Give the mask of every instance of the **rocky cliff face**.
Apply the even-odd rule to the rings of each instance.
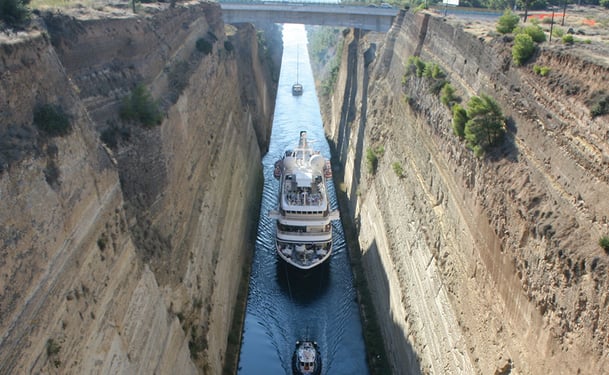
[[[344,183],[350,202],[351,215],[358,226],[361,251],[394,373],[570,373],[598,373],[608,366],[609,338],[607,255],[598,245],[599,237],[607,235],[609,140],[606,126],[607,116],[592,118],[586,102],[597,89],[607,85],[609,67],[591,62],[575,50],[544,47],[534,63],[553,68],[547,78],[535,74],[530,67],[512,66],[509,40],[476,36],[439,18],[423,14],[402,13],[388,35],[350,33],[330,111],[325,114],[326,132],[334,144],[344,171]],[[483,158],[476,158],[453,133],[450,111],[430,89],[429,82],[415,76],[404,79],[408,57],[417,55],[440,66],[464,103],[472,96],[484,93],[496,98],[509,120],[506,143]],[[375,174],[368,170],[366,153],[376,148],[379,163]],[[399,176],[394,165],[399,165],[404,173]]]
[[[217,3],[201,3],[193,6],[148,10],[136,16],[125,13],[40,14],[29,31],[3,40],[0,63],[2,166],[0,170],[0,373],[220,373],[225,363],[225,354],[238,294],[247,273],[259,205],[261,180],[260,159],[268,144],[276,89],[273,66],[267,57],[281,54],[260,52],[256,30],[247,26],[226,34]],[[120,101],[138,84],[146,85],[165,113],[160,126],[146,128],[119,120]],[[52,136],[33,125],[33,112],[46,103],[62,109],[70,120],[71,130],[66,136]],[[196,44],[212,47],[204,53]]]

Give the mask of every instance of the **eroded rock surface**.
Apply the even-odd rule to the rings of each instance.
[[[280,56],[281,44],[272,42],[279,34],[266,34],[275,51],[260,53],[257,32],[251,25],[225,31],[218,3],[198,3],[186,5],[151,7],[135,15],[120,9],[39,13],[28,30],[3,36],[0,52],[0,103],[3,165],[0,171],[0,373],[144,374],[222,372],[238,292],[247,273],[259,209],[261,178],[260,159],[267,147],[272,121],[278,60],[269,61],[266,56]],[[162,109],[162,124],[148,128],[119,119],[120,102],[137,84],[143,84]],[[62,108],[72,124],[68,136],[50,137],[33,124],[33,111],[42,103]]]
[[[587,100],[600,87],[608,87],[609,67],[572,47],[543,46],[533,63],[518,68],[511,63],[511,39],[476,35],[449,21],[427,14],[402,13],[388,35],[349,33],[331,110],[324,114],[327,135],[333,142],[345,176],[344,185],[350,200],[351,215],[358,226],[359,244],[390,359],[396,373],[456,374],[461,373],[559,374],[600,373],[609,365],[608,256],[598,244],[599,238],[608,234],[609,186],[609,136],[606,115],[592,118]],[[407,59],[412,56],[440,65],[464,106],[471,96],[485,93],[495,98],[509,119],[506,143],[479,159],[453,134],[450,111],[430,89],[429,81],[412,75],[405,78]],[[367,149],[380,149],[376,174],[367,168]],[[547,77],[533,73],[534,63],[552,68]],[[402,177],[396,173],[395,163],[401,167]]]

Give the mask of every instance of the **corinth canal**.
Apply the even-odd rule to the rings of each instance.
[[[330,158],[330,150],[326,141],[312,74],[308,59],[306,32],[303,25],[285,25],[283,32],[284,50],[269,151],[263,160],[264,184],[257,238],[251,273],[238,373],[242,375],[269,375],[292,374],[291,360],[296,340],[307,338],[318,342],[321,352],[323,365],[321,374],[344,375],[367,375],[368,371],[359,313],[343,230],[339,221],[334,222],[333,253],[328,263],[321,269],[302,278],[278,260],[274,246],[274,221],[268,217],[268,211],[277,207],[278,182],[273,176],[273,163],[282,156],[285,149],[292,147],[301,130],[306,130],[316,149],[320,150],[324,157]],[[292,96],[291,89],[297,78],[298,66],[298,81],[304,85],[303,96]],[[338,207],[334,186],[330,180],[328,187],[332,208]]]

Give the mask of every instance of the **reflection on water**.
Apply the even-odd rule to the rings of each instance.
[[[333,254],[327,263],[321,268],[305,274],[299,274],[279,261],[274,249],[274,222],[267,216],[269,210],[277,208],[278,181],[273,177],[273,164],[286,150],[297,144],[300,130],[306,130],[314,148],[318,149],[326,158],[330,159],[330,150],[325,138],[306,47],[306,33],[303,25],[284,25],[284,51],[271,139],[268,154],[263,158],[264,185],[256,246],[253,260],[239,365],[239,375],[272,375],[291,374],[290,362],[295,342],[300,339],[307,338],[317,341],[321,350],[323,365],[323,374],[342,375],[364,375],[368,373],[359,314],[343,231],[339,222],[334,222]],[[304,85],[303,96],[292,96],[291,89],[295,81],[298,63],[298,81]],[[334,186],[330,180],[328,187],[332,209],[338,208]]]

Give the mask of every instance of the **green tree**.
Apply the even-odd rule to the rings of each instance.
[[[569,44],[569,45],[574,43],[575,39],[574,39],[573,35],[569,34],[567,34],[562,37],[562,42],[565,44]]]
[[[602,236],[599,240],[599,244],[605,251],[609,253],[609,236]]]
[[[0,20],[1,20],[12,26],[17,26],[29,20],[30,16],[30,12],[27,6],[30,0],[0,0]]]
[[[609,9],[609,0],[600,0],[599,3],[599,5],[604,7],[608,9]]]
[[[374,150],[370,148],[369,147],[366,151],[367,171],[371,174],[375,174],[378,166],[378,158]]]
[[[392,168],[394,172],[399,178],[403,178],[405,176],[403,168],[400,162],[395,162],[393,163],[392,164]]]
[[[479,96],[475,96],[470,99],[467,106],[467,116],[468,120],[465,126],[464,133],[467,145],[474,151],[477,156],[481,155],[492,146],[498,143],[503,137],[506,131],[505,124],[505,118],[497,102],[492,97],[482,94]]]
[[[451,107],[453,103],[455,103],[456,102],[458,98],[455,94],[455,90],[450,83],[445,83],[442,88],[441,91],[441,102],[445,105],[449,107]]]
[[[124,98],[120,111],[120,117],[125,120],[138,122],[147,127],[149,127],[160,124],[162,120],[162,114],[156,101],[152,97],[144,85],[139,84],[130,95]]]
[[[71,122],[69,117],[60,106],[45,104],[35,107],[33,114],[33,122],[36,127],[47,134],[52,137],[68,135],[71,131]]]
[[[496,26],[496,30],[500,33],[504,34],[511,33],[519,22],[519,16],[513,13],[510,9],[506,9],[501,17],[500,16]]]
[[[210,42],[203,38],[199,38],[196,42],[196,49],[200,52],[204,53],[206,55],[210,54],[213,50],[213,46]]]
[[[452,115],[453,113],[452,124],[454,133],[462,140],[465,136],[465,131],[464,133],[466,123],[468,119],[466,110],[459,104],[455,104],[452,108]]]
[[[517,29],[517,34],[523,33],[527,34],[531,37],[533,41],[537,43],[541,43],[546,41],[546,36],[543,30],[539,24],[532,24],[525,27],[521,27]]]
[[[535,50],[535,44],[531,36],[525,33],[520,33],[515,38],[514,45],[512,48],[512,54],[513,60],[515,65],[521,65],[528,61],[533,54]]]

